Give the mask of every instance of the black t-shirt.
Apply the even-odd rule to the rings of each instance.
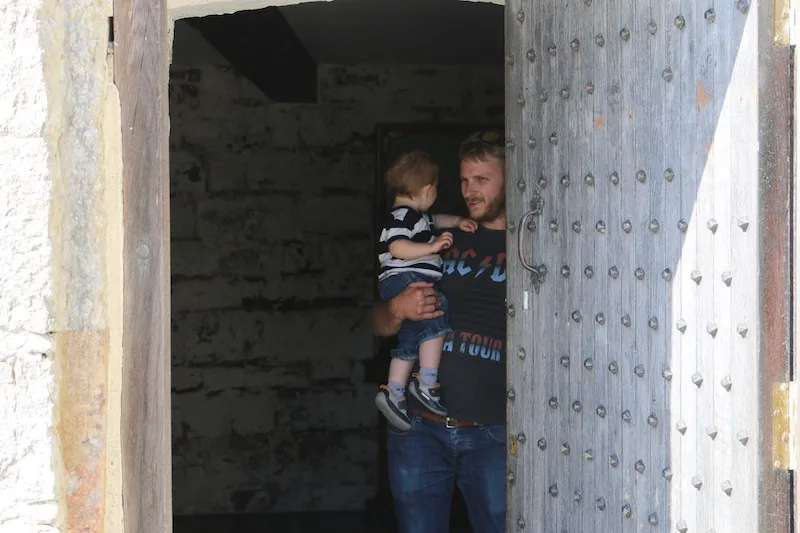
[[[449,416],[456,419],[486,424],[501,424],[506,422],[506,314],[505,309],[506,287],[506,261],[505,230],[490,230],[480,227],[474,234],[455,229],[449,230],[453,235],[453,245],[443,252],[444,265],[441,289],[449,303],[451,326],[455,331],[445,339],[439,376],[444,400]]]

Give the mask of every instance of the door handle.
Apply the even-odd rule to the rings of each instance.
[[[525,269],[536,275],[539,275],[538,269],[529,263],[525,257],[524,249],[524,237],[527,220],[537,214],[537,210],[531,210],[522,215],[518,228],[519,228],[518,235],[518,253],[520,262]]]
[[[534,290],[537,294],[544,281],[547,271],[546,265],[542,264],[537,267],[528,262],[525,257],[524,248],[524,234],[527,227],[528,220],[532,217],[541,214],[541,208],[538,207],[525,213],[520,220],[518,235],[518,254],[520,262],[525,269],[531,273],[531,280],[533,284]]]

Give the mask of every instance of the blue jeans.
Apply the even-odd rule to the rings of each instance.
[[[453,331],[449,324],[449,309],[446,298],[435,286],[440,302],[440,309],[445,314],[435,319],[416,321],[406,320],[402,323],[397,335],[398,341],[396,347],[391,350],[391,357],[406,360],[416,360],[419,356],[419,345],[426,341],[447,334]],[[411,283],[423,281],[436,284],[437,281],[425,275],[413,272],[404,272],[389,277],[379,282],[379,292],[382,300],[388,300],[399,294]]]
[[[505,533],[506,458],[506,425],[449,428],[443,423],[424,418],[411,412],[412,427],[409,432],[403,433],[388,427],[388,463],[389,477],[398,523],[398,533],[444,533],[448,532],[453,489],[456,484],[464,497],[473,531],[477,533]]]

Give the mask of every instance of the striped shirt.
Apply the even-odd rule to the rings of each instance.
[[[437,254],[431,254],[415,259],[404,260],[393,257],[389,250],[389,244],[402,239],[407,239],[417,243],[429,243],[435,240],[434,226],[431,216],[427,214],[406,206],[399,206],[392,209],[387,215],[379,240],[379,257],[380,267],[379,280],[381,281],[393,275],[406,272],[413,272],[425,275],[435,279],[440,279],[442,275],[442,258]]]

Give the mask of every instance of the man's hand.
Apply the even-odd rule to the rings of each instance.
[[[433,253],[438,253],[445,249],[449,248],[452,244],[453,240],[453,235],[449,232],[444,232],[434,240],[431,244],[432,249]]]
[[[431,319],[441,316],[443,313],[439,308],[440,303],[436,292],[432,283],[426,282],[415,282],[410,284],[400,293],[389,301],[390,313],[399,321],[408,320],[417,321]]]

